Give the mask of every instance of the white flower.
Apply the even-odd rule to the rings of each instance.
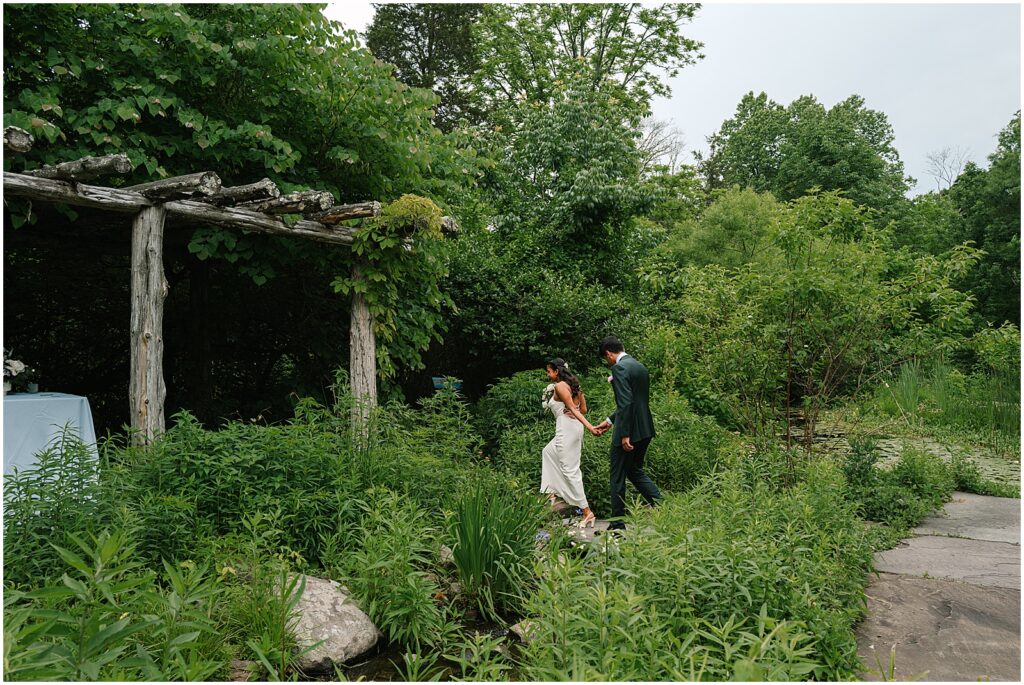
[[[24,363],[18,360],[9,359],[5,361],[5,369],[6,375],[15,376],[24,371],[26,367]]]

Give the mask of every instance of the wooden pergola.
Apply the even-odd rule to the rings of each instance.
[[[3,174],[4,194],[39,201],[86,207],[132,215],[131,274],[130,369],[129,394],[132,426],[138,442],[146,443],[165,430],[165,385],[163,371],[163,304],[169,290],[163,267],[163,244],[165,223],[180,226],[216,225],[225,228],[297,238],[344,246],[352,245],[355,229],[340,223],[346,220],[378,216],[381,206],[377,201],[335,205],[331,192],[311,190],[283,194],[269,178],[241,186],[223,187],[217,173],[204,171],[121,188],[88,185],[84,182],[111,175],[128,173],[134,168],[125,154],[85,158],[25,172]],[[355,416],[363,416],[377,402],[376,349],[372,315],[364,296],[354,291],[351,298],[350,337],[350,381],[353,395],[362,408]],[[33,136],[19,127],[4,128],[4,153],[26,153],[32,148]],[[304,219],[288,224],[280,216],[286,214],[301,214]],[[359,265],[353,266],[353,278],[360,279]]]

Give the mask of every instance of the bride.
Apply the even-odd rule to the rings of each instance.
[[[583,509],[583,518],[579,524],[581,528],[593,525],[596,518],[589,506],[585,495],[580,467],[583,432],[584,427],[594,435],[600,434],[587,420],[584,415],[587,411],[586,400],[579,382],[564,360],[556,357],[546,364],[547,375],[552,382],[544,392],[543,406],[554,414],[556,420],[554,437],[545,447],[542,453],[541,492],[549,495],[551,504],[559,495],[565,502]]]

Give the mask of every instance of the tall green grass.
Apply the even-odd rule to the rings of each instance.
[[[533,494],[493,488],[493,484],[480,481],[456,503],[451,522],[452,550],[458,577],[464,591],[483,615],[493,620],[500,620],[502,610],[516,610],[519,595],[533,586],[532,560],[537,532],[543,523],[546,510],[541,498]]]

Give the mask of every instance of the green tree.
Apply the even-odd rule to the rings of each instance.
[[[955,237],[956,242],[969,240],[986,253],[977,269],[968,276],[965,285],[978,299],[978,313],[984,320],[998,325],[1006,320],[1020,325],[1020,198],[1020,151],[1021,143],[1020,110],[999,134],[997,150],[989,156],[990,168],[985,170],[969,162],[964,171],[947,192],[963,219],[963,233]]]
[[[976,251],[962,247],[941,258],[892,250],[887,230],[876,228],[871,212],[834,192],[807,196],[791,202],[769,228],[775,256],[730,270],[720,265],[686,266],[667,259],[653,260],[643,268],[645,282],[666,302],[661,308],[663,323],[672,323],[683,337],[682,347],[702,377],[702,385],[712,389],[734,423],[755,434],[773,436],[777,421],[792,427],[797,413],[804,415],[804,443],[809,447],[818,413],[837,398],[855,391],[872,375],[906,357],[953,349],[962,343],[962,334],[969,322],[971,298],[952,287],[977,258]]]
[[[490,4],[479,25],[482,60],[476,79],[480,91],[497,103],[546,102],[555,97],[559,86],[570,74],[584,79],[587,87],[597,89],[604,81],[616,85],[616,96],[629,102],[645,113],[654,95],[667,95],[670,91],[661,74],[672,77],[683,67],[701,58],[702,44],[682,35],[682,27],[695,16],[699,4],[669,3],[653,6],[630,3],[574,4]],[[575,66],[585,65],[585,75],[576,74]]]
[[[815,187],[825,191],[841,190],[856,203],[880,209],[892,208],[900,203],[912,180],[904,175],[903,165],[893,144],[894,133],[884,113],[866,108],[863,98],[854,95],[828,109],[811,96],[802,96],[785,108],[762,93],[756,96],[751,92],[743,97],[733,117],[723,123],[719,131],[708,138],[709,152],[700,161],[700,168],[711,188],[738,185],[772,193],[780,200],[788,201],[802,196]]]
[[[680,223],[670,237],[657,248],[658,258],[665,258],[679,264],[718,264],[728,268],[735,268],[767,257],[772,240],[777,233],[777,225],[783,217],[785,207],[774,199],[770,193],[758,193],[748,188],[735,187],[716,193],[716,199],[698,218]]]
[[[411,86],[433,90],[439,98],[434,123],[444,131],[449,131],[463,118],[472,124],[480,123],[484,115],[479,98],[470,85],[470,80],[480,63],[477,33],[474,27],[484,9],[484,5],[415,3],[374,4],[375,16],[366,31],[367,47],[379,58],[395,65],[395,74],[398,79]]]

